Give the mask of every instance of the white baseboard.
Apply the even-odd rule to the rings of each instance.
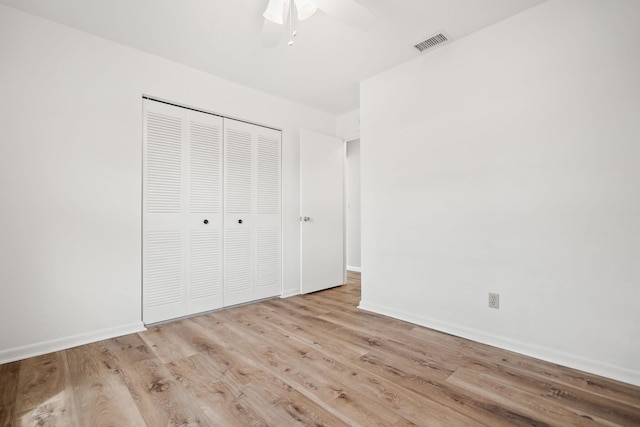
[[[42,342],[0,351],[0,364],[11,362],[66,349],[102,340],[144,331],[146,330],[142,321],[113,328],[109,328],[91,332]]]
[[[349,266],[347,266],[347,269],[348,271],[361,272],[361,267]]]
[[[380,305],[361,301],[358,308],[402,320],[449,334],[535,358],[582,371],[635,385],[640,387],[640,371],[625,368],[567,353],[518,341],[439,321],[423,316],[398,310]]]

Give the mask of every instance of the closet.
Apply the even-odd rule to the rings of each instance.
[[[155,101],[144,98],[143,137],[143,212],[142,224],[143,296],[143,321],[148,324],[279,295],[281,286],[281,131]]]

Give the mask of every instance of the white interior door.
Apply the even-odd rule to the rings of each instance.
[[[345,280],[344,235],[344,142],[337,138],[301,129],[300,141],[301,233],[301,293],[308,293],[344,284]]]

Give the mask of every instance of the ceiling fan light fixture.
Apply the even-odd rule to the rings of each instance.
[[[282,25],[284,24],[285,8],[286,4],[286,0],[270,0],[264,13],[263,12],[263,17],[268,20],[274,23]]]
[[[297,16],[300,21],[307,19],[313,15],[317,11],[318,7],[310,0],[295,0],[295,3],[297,11]]]

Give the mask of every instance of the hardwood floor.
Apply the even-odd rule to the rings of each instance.
[[[147,332],[121,337],[0,366],[0,426],[268,426],[470,426],[475,425],[640,426],[640,388],[562,367],[437,332],[408,323],[358,310],[360,278],[358,273],[349,273],[349,285],[313,294],[261,302],[152,327]]]

